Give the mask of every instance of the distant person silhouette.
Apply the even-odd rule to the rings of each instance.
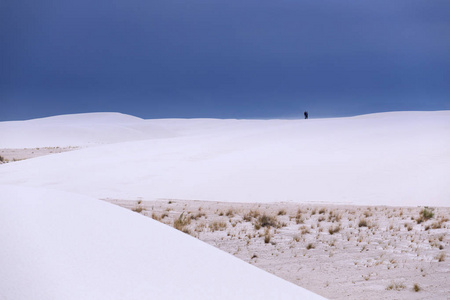
[[[308,112],[306,111],[305,110],[304,115],[305,119],[308,119]]]

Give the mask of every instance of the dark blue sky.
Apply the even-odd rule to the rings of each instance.
[[[297,0],[258,1],[232,0],[60,0],[56,1],[4,0],[0,2],[0,120],[25,119],[60,114],[99,111],[117,111],[147,118],[185,117],[250,118],[301,117],[304,110],[309,110],[312,117],[343,116],[394,110],[435,110],[450,109],[450,1],[380,0],[375,1]]]

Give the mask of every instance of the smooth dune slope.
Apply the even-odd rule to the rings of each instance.
[[[89,146],[134,140],[140,140],[173,136],[173,133],[153,125],[149,125],[145,120],[132,116],[116,113],[88,113],[82,114],[64,115],[24,121],[0,122],[0,148],[25,148],[48,147],[82,147]]]
[[[286,299],[324,299],[319,296],[257,268],[179,231],[138,214],[93,198],[64,192],[41,189],[6,186],[0,186],[0,243],[0,299],[7,299]]]
[[[450,201],[450,111],[432,112],[403,112],[374,114],[349,118],[297,120],[231,120],[197,119],[192,120],[170,119],[141,121],[149,128],[160,128],[165,132],[172,132],[171,136],[154,139],[122,142],[8,164],[0,166],[0,183],[29,186],[40,186],[79,193],[99,198],[146,199],[166,198],[250,202],[263,202],[286,201],[344,203],[379,205],[421,205],[448,206]]]

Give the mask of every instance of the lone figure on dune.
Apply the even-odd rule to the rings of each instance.
[[[308,112],[306,111],[305,110],[304,115],[305,119],[308,119]]]

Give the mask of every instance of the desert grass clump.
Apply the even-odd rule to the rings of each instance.
[[[360,219],[358,225],[358,227],[368,227],[367,220],[365,219]]]
[[[266,228],[264,236],[264,243],[268,244],[270,242],[271,238],[270,232],[268,228]]]
[[[445,252],[441,252],[440,254],[436,256],[436,259],[439,261],[437,262],[441,262],[445,261],[446,256]]]
[[[216,231],[220,231],[225,230],[227,226],[226,222],[222,222],[214,221],[209,226],[209,227],[212,232]]]
[[[301,210],[299,208],[298,210],[295,217],[296,224],[300,224],[304,222],[304,221],[301,214],[302,214]]]
[[[316,246],[312,243],[308,243],[310,244],[307,244],[306,249],[308,250],[316,248],[314,247]]]
[[[188,230],[187,225],[189,225],[191,221],[191,219],[184,216],[184,211],[179,217],[174,220],[173,225],[174,228],[188,234],[190,233],[189,228]]]
[[[372,216],[372,212],[368,210],[363,213],[366,218],[368,218]]]
[[[140,206],[138,206],[134,208],[131,210],[138,213],[141,213],[143,210],[144,209]]]
[[[260,212],[258,210],[252,211],[254,210],[250,210],[248,213],[244,214],[243,219],[245,221],[250,222],[252,219],[257,218],[260,216]]]
[[[421,290],[420,286],[416,283],[413,285],[413,289],[415,292],[419,292]]]
[[[427,207],[425,207],[421,212],[422,217],[426,220],[430,219],[434,217],[434,213],[433,210]]]
[[[333,212],[334,211],[330,211],[328,218],[328,221],[333,222],[338,222],[340,221],[342,217],[341,214]]]
[[[284,209],[282,209],[278,211],[278,215],[281,216],[282,215],[286,215],[286,210]]]
[[[190,218],[194,220],[196,220],[202,217],[206,217],[206,214],[201,212],[198,212],[198,213],[194,215],[193,213],[190,217]]]
[[[419,216],[416,220],[418,224],[419,224],[428,220],[434,217],[434,213],[432,208],[425,207],[425,208],[420,211],[420,215]]]
[[[431,228],[434,229],[438,229],[442,228],[442,222],[440,221],[435,221],[437,222],[433,222],[431,225]]]
[[[161,217],[157,215],[156,215],[153,211],[151,216],[152,218],[153,219],[157,221],[161,221]]]
[[[335,227],[330,227],[328,230],[329,234],[332,235],[335,233],[339,232],[341,228],[339,227],[341,226],[333,226]]]
[[[405,289],[405,285],[402,283],[397,283],[393,282],[389,284],[386,288],[386,290],[393,290],[400,291],[404,289]]]
[[[232,210],[231,208],[227,210],[225,214],[226,216],[231,218],[232,216],[233,218],[234,214],[233,208]]]
[[[258,217],[254,225],[257,230],[261,228],[262,227],[278,227],[278,225],[279,225],[277,220],[276,217],[272,216],[269,216],[265,214],[262,214],[264,215]]]

